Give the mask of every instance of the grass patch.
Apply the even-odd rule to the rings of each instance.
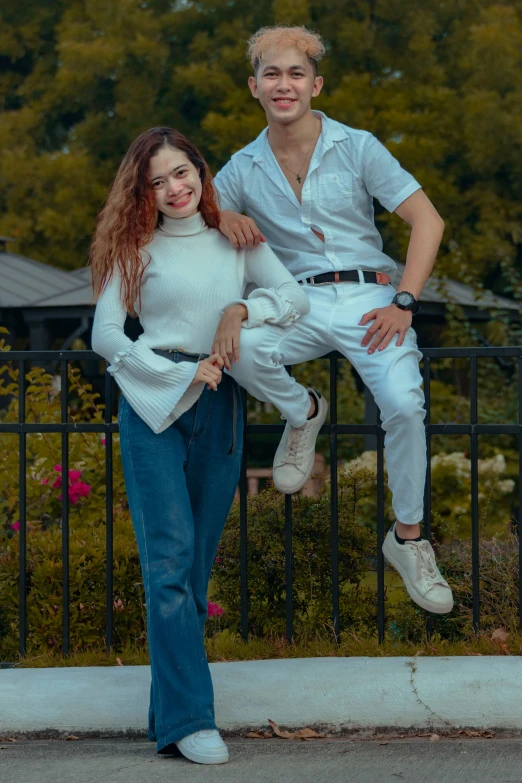
[[[480,634],[466,640],[452,641],[435,636],[418,643],[386,640],[380,646],[375,638],[361,638],[353,634],[346,633],[342,636],[340,644],[336,645],[332,638],[318,635],[288,643],[284,637],[251,638],[244,642],[238,634],[225,630],[205,640],[209,662],[321,657],[346,657],[435,656],[521,655],[522,651],[522,633],[511,634],[503,646],[486,634]],[[73,652],[66,656],[53,652],[33,656],[29,654],[15,662],[15,666],[25,668],[137,665],[147,665],[149,661],[147,649],[129,646],[117,652],[98,648],[80,652]]]

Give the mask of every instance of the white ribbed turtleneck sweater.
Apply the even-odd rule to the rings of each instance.
[[[144,332],[135,343],[123,333],[127,313],[121,299],[120,278],[115,274],[100,297],[96,308],[92,336],[92,349],[112,363],[108,368],[136,413],[157,433],[165,429],[196,402],[204,388],[203,382],[191,386],[198,364],[188,362],[174,363],[154,353],[152,348],[179,348],[191,353],[210,353],[215,332],[223,310],[233,303],[242,302],[248,309],[248,320],[242,323],[245,328],[257,327],[266,321],[281,326],[289,325],[309,309],[309,302],[303,290],[266,244],[260,244],[257,248],[236,250],[218,230],[208,228],[199,214],[182,219],[164,217],[152,240],[143,250],[152,257],[144,272],[141,287],[141,307],[136,306]],[[248,282],[259,286],[245,301],[241,298]]]

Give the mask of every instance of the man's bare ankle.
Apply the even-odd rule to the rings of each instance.
[[[402,523],[398,520],[396,520],[395,527],[396,532],[400,539],[412,540],[417,538],[421,535],[420,530],[420,524],[408,525]]]

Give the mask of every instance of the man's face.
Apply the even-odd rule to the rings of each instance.
[[[253,96],[259,100],[267,116],[267,120],[283,124],[289,124],[295,122],[310,110],[311,98],[319,95],[323,84],[323,77],[314,77],[313,68],[306,54],[296,48],[292,47],[284,50],[269,50],[265,52],[256,77],[249,77],[249,85]]]

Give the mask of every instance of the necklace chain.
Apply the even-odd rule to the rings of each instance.
[[[321,131],[321,127],[319,131],[313,139],[307,150],[303,162],[297,172],[293,170],[288,166],[283,161],[278,159],[271,145],[268,131],[267,137],[274,156],[279,163],[289,171],[296,177],[296,181],[300,184],[302,181],[300,174],[308,159],[309,154],[313,146],[317,143]]]

